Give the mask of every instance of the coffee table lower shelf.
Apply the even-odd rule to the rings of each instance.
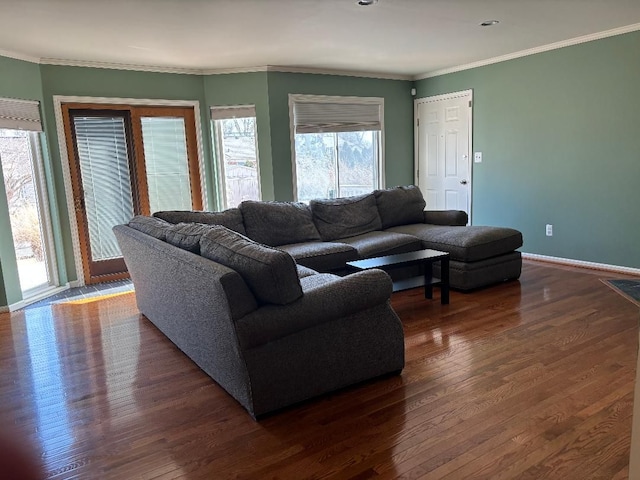
[[[441,289],[441,304],[449,304],[449,253],[430,249],[416,251],[400,254],[378,257],[349,262],[346,265],[354,270],[359,271],[377,268],[388,272],[396,268],[412,266],[413,265],[423,265],[424,269],[424,275],[395,281],[393,283],[393,292],[424,286],[425,298],[432,299],[432,285],[439,285]],[[441,278],[434,278],[432,275],[433,263],[439,261],[441,264]]]

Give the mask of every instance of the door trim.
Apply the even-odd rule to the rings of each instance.
[[[157,106],[192,107],[194,111],[199,171],[200,169],[200,184],[203,201],[203,209],[208,210],[208,201],[206,185],[204,154],[202,136],[202,125],[199,101],[182,100],[140,99],[108,97],[94,97],[54,95],[53,99],[57,138],[63,175],[65,195],[74,257],[74,267],[77,280],[69,282],[71,287],[78,287],[86,285],[86,279],[84,271],[78,225],[75,215],[75,211],[71,175],[68,149],[66,140],[62,107],[62,103],[105,104],[112,105],[116,104],[138,106]]]
[[[414,184],[418,186],[419,142],[418,107],[421,104],[431,103],[458,98],[468,97],[470,103],[468,121],[468,136],[469,147],[468,164],[469,180],[470,184],[469,188],[468,205],[468,219],[469,225],[472,225],[473,183],[473,145],[472,141],[473,137],[473,89],[466,90],[433,96],[414,99]]]

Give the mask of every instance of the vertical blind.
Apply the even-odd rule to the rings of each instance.
[[[383,100],[381,97],[377,102],[366,101],[337,102],[329,100],[325,101],[319,100],[294,100],[293,110],[295,133],[347,132],[381,130],[382,120],[382,110]]]
[[[37,132],[43,131],[40,115],[39,106],[39,102],[35,101],[21,100],[4,98],[0,98],[0,128],[18,130],[25,130]]]
[[[122,257],[112,229],[114,225],[127,223],[134,216],[128,155],[123,117],[87,117],[73,117],[79,159],[90,240],[91,255],[92,261],[99,261]]]

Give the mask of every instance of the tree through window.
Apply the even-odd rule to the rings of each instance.
[[[380,187],[381,158],[382,116],[383,99],[376,98],[344,97],[327,97],[291,95],[290,100],[295,138],[295,192],[298,201],[308,201],[315,198],[329,198],[363,194]]]

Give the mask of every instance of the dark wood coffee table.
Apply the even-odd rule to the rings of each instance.
[[[430,299],[434,296],[432,290],[433,285],[439,285],[441,289],[441,304],[449,304],[449,253],[430,249],[416,251],[400,254],[378,257],[355,261],[347,262],[347,266],[359,271],[377,268],[387,271],[397,268],[415,265],[424,265],[424,275],[393,282],[393,292],[419,287],[424,285],[424,290],[425,298]],[[441,261],[441,278],[433,278],[432,272],[433,262]]]

